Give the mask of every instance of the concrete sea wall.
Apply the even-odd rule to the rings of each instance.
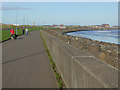
[[[41,31],[41,32],[45,41],[50,52],[53,57],[54,60],[59,71],[60,72],[64,82],[67,88],[117,88],[118,86],[118,71],[114,68],[110,67],[109,65],[102,62],[92,55],[84,51],[82,51],[67,43],[61,40],[46,32],[42,30]]]
[[[86,38],[78,37],[69,36],[65,35],[65,32],[69,32],[70,31],[71,33],[71,30],[45,30],[54,36],[66,42],[79,49],[79,50],[86,51],[92,54],[100,60],[118,69],[120,69],[119,65],[120,63],[119,59],[117,58],[120,58],[120,51],[119,49],[120,45],[108,43],[94,40]],[[74,29],[73,31],[75,31]]]

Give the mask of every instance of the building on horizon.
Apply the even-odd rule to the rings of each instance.
[[[56,29],[58,28],[61,29],[66,29],[66,26],[62,24],[60,25],[53,25],[49,27],[53,28],[57,28]]]
[[[120,28],[119,26],[113,26],[110,28],[116,29]]]
[[[102,27],[105,28],[110,28],[109,24],[102,24]]]

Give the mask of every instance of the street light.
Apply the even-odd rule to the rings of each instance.
[[[27,18],[27,29],[28,27],[28,16]]]
[[[17,6],[16,8],[16,36],[17,34]]]
[[[24,29],[25,21],[25,16],[24,14],[23,21],[23,27]]]

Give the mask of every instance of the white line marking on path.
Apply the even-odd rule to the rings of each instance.
[[[72,56],[75,57],[95,57],[93,56]]]

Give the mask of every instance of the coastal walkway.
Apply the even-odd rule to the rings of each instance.
[[[10,40],[2,43],[2,79],[2,88],[58,88],[57,80],[56,79],[54,73],[50,64],[46,50],[44,46],[44,44],[40,35],[40,31],[34,31],[32,32],[31,32],[27,35],[22,35],[17,38],[19,39],[14,40]]]

